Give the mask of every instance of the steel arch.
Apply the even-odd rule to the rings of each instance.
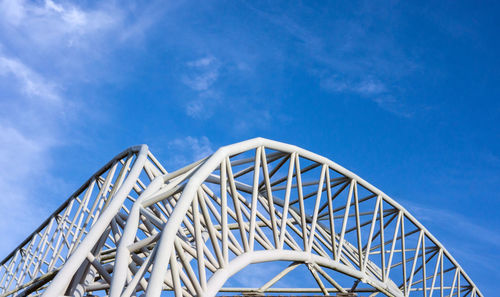
[[[316,291],[327,295],[333,292],[368,292],[374,296],[380,293],[389,296],[483,296],[468,276],[441,243],[401,205],[356,175],[328,159],[295,146],[261,138],[257,138],[220,148],[209,157],[167,174],[145,148],[138,156],[123,186],[115,191],[97,221],[48,286],[36,289],[45,296],[60,296],[64,294],[82,296],[87,292],[99,292],[111,296],[134,296],[143,292],[149,297],[158,296],[164,291],[170,291],[176,296],[212,296],[231,289],[223,287],[225,282],[240,270],[253,263],[287,261],[292,264],[259,288],[240,288],[234,292],[299,292],[298,288],[271,288],[278,280],[300,265],[305,265],[318,285]],[[356,280],[352,287],[340,282],[336,272]],[[130,208],[123,209],[122,205],[133,190],[136,194]]]

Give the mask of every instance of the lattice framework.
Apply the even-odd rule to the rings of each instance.
[[[211,156],[168,174],[145,145],[128,149],[117,156],[93,176],[16,249],[0,263],[0,296],[91,296],[169,296],[184,297],[242,293],[277,294],[324,294],[355,292],[372,296],[483,296],[465,272],[439,241],[406,210],[394,200],[356,175],[328,159],[291,145],[258,138],[221,148]],[[261,286],[228,287],[236,273],[259,263],[281,263],[282,270],[274,275],[264,273]],[[309,275],[313,286],[300,285],[284,285],[284,279],[295,279]]]

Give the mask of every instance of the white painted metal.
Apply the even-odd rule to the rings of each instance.
[[[391,296],[483,296],[473,282],[441,243],[404,208],[385,194],[356,175],[328,159],[295,146],[261,138],[257,138],[221,148],[206,158],[168,174],[145,145],[124,151],[98,171],[33,233],[0,263],[0,296],[107,296],[120,297],[139,296],[212,297],[218,294],[238,293],[283,294],[353,292]],[[258,287],[226,287],[234,275],[249,266],[259,263],[280,263],[284,261],[289,263],[277,274],[263,275],[265,281]],[[309,274],[313,283],[289,287],[278,284],[288,277],[297,277],[297,273]],[[296,269],[303,265],[307,270]]]

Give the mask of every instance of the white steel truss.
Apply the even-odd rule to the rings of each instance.
[[[356,175],[328,159],[295,146],[261,138],[257,138],[220,148],[212,155],[169,174],[144,145],[130,148],[117,156],[96,173],[23,242],[0,263],[0,296],[107,296],[120,297],[139,296],[212,297],[218,295],[251,294],[326,295],[351,292],[364,296],[484,296],[441,243],[401,205]],[[261,263],[281,264],[282,270],[273,274],[271,266],[258,273],[263,283],[257,286],[247,283],[238,287],[230,286],[232,277],[250,267]],[[301,278],[312,279],[312,287]]]

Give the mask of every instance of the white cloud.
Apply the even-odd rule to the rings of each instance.
[[[24,1],[0,0],[0,193],[0,216],[3,222],[0,226],[0,236],[5,239],[0,246],[0,255],[5,255],[37,227],[54,208],[50,199],[53,194],[61,195],[62,189],[65,185],[52,174],[54,157],[53,153],[56,148],[71,141],[67,134],[72,124],[82,120],[77,114],[86,112],[84,108],[76,109],[78,98],[67,99],[64,86],[74,82],[74,77],[78,77],[75,68],[85,72],[87,63],[93,59],[97,50],[95,41],[116,29],[120,18],[120,10],[113,11],[111,6],[84,8],[65,1]],[[64,80],[70,75],[74,76],[71,81]],[[57,180],[58,187],[50,187]],[[61,201],[65,196],[54,199]],[[58,68],[57,64],[65,66]]]
[[[434,228],[444,229],[452,235],[462,239],[467,238],[472,239],[476,242],[480,242],[494,246],[498,249],[500,249],[500,230],[495,230],[493,227],[487,228],[473,222],[471,218],[446,209],[436,208],[431,208],[413,203],[409,203],[405,201],[404,203],[408,206],[418,219]]]
[[[113,79],[104,65],[109,59],[108,53],[118,46],[128,46],[134,42],[136,37],[149,28],[168,5],[158,2],[131,8],[134,4],[111,1],[93,2],[72,2],[64,0],[27,1],[22,0],[0,0],[0,193],[0,216],[3,222],[0,226],[0,237],[5,238],[0,247],[0,256],[6,254],[27,236],[55,207],[51,204],[64,199],[70,189],[54,175],[55,150],[64,146],[80,142],[84,133],[74,128],[86,124],[85,114],[95,118],[99,110],[90,111],[81,104],[82,99],[74,92],[70,94],[72,86],[95,81],[101,83],[103,79]],[[200,139],[197,150],[206,150],[208,140]],[[205,82],[209,85],[211,79],[209,75]],[[196,83],[203,85],[203,79],[199,79]],[[210,61],[201,61],[199,67]],[[57,187],[50,187],[57,183]]]
[[[433,208],[407,201],[401,201],[404,206],[438,239],[465,270],[474,279],[480,279],[482,274],[487,271],[486,275],[494,275],[497,271],[497,264],[500,259],[498,252],[500,248],[500,230],[494,224],[482,225],[475,221],[473,217],[463,215],[447,209],[439,208]],[[483,285],[489,281],[483,278]]]
[[[187,73],[182,76],[182,82],[188,87],[197,93],[197,98],[188,101],[186,105],[186,111],[187,115],[196,118],[207,118],[211,116],[211,106],[214,105],[219,98],[218,92],[214,89],[214,85],[219,77],[221,63],[214,56],[207,56],[196,60],[190,61],[186,63],[187,67],[186,71]]]
[[[387,92],[387,88],[381,81],[375,80],[371,78],[367,78],[357,82],[351,80],[338,78],[337,76],[332,76],[321,80],[321,86],[326,89],[330,91],[339,92],[350,92],[358,94],[364,96],[370,96],[377,95],[382,93]]]
[[[368,79],[363,81],[359,84],[356,87],[355,91],[363,95],[368,96],[382,93],[383,92],[387,91],[385,85],[381,82]]]
[[[50,0],[46,0],[43,6],[36,2],[4,0],[0,2],[0,7],[3,8],[0,13],[3,17],[1,22],[25,31],[26,35],[23,37],[33,40],[41,41],[42,38],[33,39],[35,34],[42,34],[42,37],[56,38],[63,34],[79,31],[80,33],[89,32],[99,29],[111,24],[114,18],[110,11],[100,10],[85,10],[67,2],[59,3]],[[27,30],[32,28],[32,31]]]
[[[211,69],[203,72],[191,77],[186,76],[183,80],[184,83],[191,88],[197,91],[205,91],[207,90],[214,84],[218,77],[218,70],[216,69]]]
[[[191,67],[203,67],[210,66],[211,64],[216,62],[215,58],[211,56],[209,56],[197,60],[188,62],[187,65]]]
[[[55,3],[51,0],[46,0],[45,2],[45,6],[47,9],[51,9],[55,11],[60,13],[64,11],[64,8],[60,5]]]
[[[6,88],[0,95],[0,191],[2,195],[0,199],[0,216],[4,223],[0,225],[0,234],[5,239],[0,249],[0,254],[5,254],[14,247],[38,225],[42,220],[43,215],[49,212],[45,209],[40,209],[41,203],[39,199],[47,198],[41,193],[37,193],[37,189],[41,189],[54,178],[50,175],[51,157],[50,150],[61,142],[59,125],[63,122],[62,118],[65,110],[62,100],[55,84],[45,79],[38,73],[17,59],[4,56],[0,54],[0,78]]]
[[[4,235],[2,244],[0,248],[0,255],[5,255],[36,227],[41,221],[40,214],[45,212],[38,208],[39,204],[36,200],[30,198],[33,188],[33,184],[37,184],[37,179],[42,178],[41,174],[45,173],[49,164],[48,154],[51,144],[41,142],[22,132],[13,127],[4,124],[0,124],[0,174],[0,191],[2,195],[0,199],[0,216],[2,219],[0,226],[0,234]]]
[[[382,82],[371,77],[365,78],[359,81],[350,80],[345,78],[340,78],[336,75],[320,79],[320,86],[330,92],[356,94],[377,104],[381,108],[394,114],[403,117],[410,117],[413,115],[404,105],[401,101],[397,100],[390,89]]]
[[[375,97],[370,98],[373,102],[377,103],[377,105],[383,109],[401,117],[410,118],[415,114],[411,111],[409,111],[407,107],[401,102],[395,98],[392,94],[383,93],[373,96]]]
[[[203,100],[198,99],[196,100],[192,100],[187,103],[186,108],[186,112],[189,116],[197,118],[201,117],[205,114],[204,112],[205,108]]]
[[[5,0],[0,2],[0,14],[4,17],[2,18],[4,22],[8,22],[12,24],[19,24],[21,20],[25,17],[25,12],[24,5],[23,1],[9,0]]]
[[[153,8],[157,18],[167,5],[157,2],[131,9],[132,4],[112,1],[93,2],[72,2],[65,0],[28,1],[22,0],[0,0],[0,193],[0,216],[2,220],[0,227],[0,237],[4,239],[0,247],[0,256],[8,253],[39,225],[55,207],[52,203],[59,203],[71,190],[64,180],[59,180],[54,174],[55,151],[63,146],[79,143],[86,134],[74,127],[87,124],[85,115],[96,118],[99,110],[89,110],[80,103],[84,100],[70,89],[83,83],[101,83],[104,79],[112,80],[114,76],[109,74],[111,67],[102,67],[110,61],[108,53],[117,47],[133,44],[135,38],[154,23],[150,13]],[[203,140],[199,145],[203,148]]]
[[[25,62],[36,63],[50,70],[60,65],[64,65],[66,72],[75,75],[75,70],[84,61],[80,57],[84,55],[87,61],[94,59],[103,53],[104,45],[109,46],[117,39],[116,34],[109,34],[123,27],[122,21],[124,13],[121,9],[102,2],[92,7],[84,7],[65,1],[46,0],[45,2],[31,1],[0,0],[0,43],[9,45],[7,53],[15,56]],[[100,41],[105,39],[110,39],[105,42]]]
[[[60,99],[58,94],[57,94],[55,85],[46,81],[37,73],[18,60],[0,55],[0,76],[13,76],[17,80],[25,94],[29,96],[36,96],[44,100],[49,100],[56,104]]]
[[[184,138],[178,138],[171,141],[167,145],[168,150],[167,152],[169,156],[173,156],[167,162],[171,168],[174,168],[174,170],[206,157],[210,155],[214,152],[213,146],[209,139],[205,136],[197,138],[197,137],[188,136]]]
[[[373,20],[363,14],[371,16],[375,15],[370,3],[363,3],[360,8],[360,19],[353,21],[345,19],[332,20],[328,25],[328,34],[320,34],[321,30],[311,28],[315,22],[305,24],[298,21],[301,17],[295,17],[294,13],[299,15],[305,11],[319,15],[323,14],[314,8],[305,4],[294,5],[294,9],[284,10],[270,3],[266,10],[255,7],[247,3],[250,9],[267,21],[277,26],[296,40],[296,48],[302,56],[307,57],[306,61],[311,62],[310,72],[317,76],[320,86],[330,92],[337,92],[357,94],[375,102],[383,109],[400,116],[410,116],[408,109],[399,95],[400,91],[391,87],[393,81],[413,72],[417,66],[412,60],[386,32],[369,32],[370,24]],[[390,99],[391,103],[385,104]]]
[[[117,34],[120,41],[129,43],[138,41],[142,42],[148,30],[161,21],[165,21],[164,15],[184,5],[184,1],[158,1],[136,2],[129,2],[125,3],[123,2],[118,2],[118,6],[113,8],[113,10],[119,10],[123,7],[127,8],[124,10],[132,11],[133,15],[129,17],[125,16],[127,22],[123,22],[122,26]],[[169,16],[168,19],[178,25],[178,24],[174,17]],[[115,4],[117,3],[113,2],[111,3]]]
[[[188,62],[187,65],[191,70],[191,74],[184,75],[182,80],[187,86],[196,91],[202,92],[208,90],[217,80],[219,76],[219,64],[217,60],[212,56],[208,56],[192,61]]]

